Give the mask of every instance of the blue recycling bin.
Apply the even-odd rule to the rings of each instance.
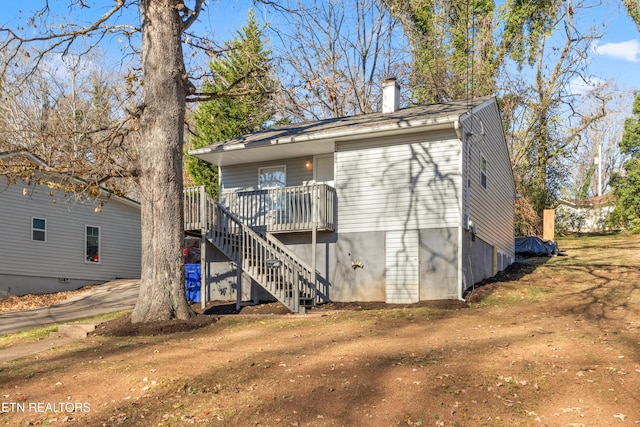
[[[189,302],[200,302],[201,298],[200,288],[201,284],[201,268],[200,264],[186,264],[185,267],[186,289],[186,297]]]

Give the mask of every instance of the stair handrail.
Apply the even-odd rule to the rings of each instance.
[[[304,277],[309,277],[305,280],[310,281],[312,294],[311,299],[317,301],[318,276],[318,272],[313,270],[310,266],[279,241],[268,234],[265,236],[253,230],[231,212],[228,208],[215,201],[216,210],[220,211],[222,215],[215,215],[219,221],[225,216],[230,219],[241,232],[249,236],[260,245],[266,244],[268,248],[275,252],[278,261],[288,264],[291,270],[300,271]],[[265,286],[266,289],[282,302],[295,312],[299,311],[299,295],[295,294],[290,298],[292,306],[278,297],[277,293]],[[230,249],[228,254],[237,263],[242,254],[233,254]],[[216,242],[214,237],[214,242],[221,250],[225,251],[222,246],[222,242]],[[296,280],[296,287],[299,292],[300,279]]]
[[[295,262],[299,264],[308,271],[313,272],[312,267],[305,261],[301,259],[291,250],[280,242],[279,240],[268,233],[263,235],[253,230],[234,214],[226,207],[220,203],[214,201],[216,208],[218,208],[226,215],[233,219],[236,224],[243,227],[253,237],[258,237],[263,240],[267,240],[273,247],[292,259]],[[318,273],[316,270],[316,276]]]

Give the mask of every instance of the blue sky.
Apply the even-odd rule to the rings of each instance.
[[[616,81],[621,92],[632,92],[640,89],[640,34],[635,24],[627,15],[620,1],[614,1],[592,9],[580,24],[587,28],[591,26],[595,27],[604,35],[594,47],[590,55],[590,70],[594,79],[608,80],[612,78]],[[228,40],[235,34],[235,30],[244,24],[248,9],[253,6],[253,2],[237,0],[219,0],[211,3],[207,13],[200,22],[207,28],[215,28],[214,34],[219,40]],[[262,15],[264,19],[268,19],[268,12]]]
[[[604,35],[594,47],[591,57],[591,70],[597,76],[604,79],[612,78],[616,80],[621,90],[626,91],[640,90],[640,33],[631,19],[627,16],[625,11],[620,9],[616,6],[609,6],[605,17],[607,26],[602,29]]]
[[[593,9],[582,24],[586,27],[593,25],[598,26],[603,35],[590,53],[590,71],[594,79],[615,79],[621,92],[630,92],[640,89],[640,34],[635,25],[622,8],[618,0]],[[242,0],[209,0],[209,5],[194,30],[200,34],[213,36],[216,41],[220,43],[233,37],[236,31],[246,20],[248,9],[254,5],[252,1]],[[44,0],[22,0],[20,1],[4,1],[0,13],[0,25],[14,25],[24,22],[30,12],[44,5]],[[112,0],[85,0],[96,13],[103,13],[113,4]],[[49,0],[53,10],[66,17],[67,6],[72,0]],[[268,18],[270,14],[257,12],[258,18]],[[132,15],[138,10],[131,10]],[[586,20],[591,18],[592,22]]]
[[[593,9],[587,19],[592,20],[581,22],[585,27],[594,26],[604,35],[594,47],[590,55],[590,70],[595,78],[605,80],[612,79],[616,80],[621,91],[629,91],[640,90],[640,34],[634,22],[627,15],[620,2],[612,2]],[[235,30],[244,24],[248,9],[252,6],[252,2],[235,0],[220,0],[212,3],[201,23],[211,28],[216,28],[215,34],[225,41],[235,35]]]

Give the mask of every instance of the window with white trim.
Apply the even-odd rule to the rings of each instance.
[[[85,230],[85,262],[96,263],[100,263],[100,227],[86,225]]]
[[[31,241],[39,241],[46,242],[46,219],[40,218],[32,217],[31,221],[32,225],[31,230]]]
[[[260,167],[258,171],[258,179],[259,189],[264,190],[277,189],[286,187],[286,165],[278,165],[280,166]],[[283,192],[274,191],[270,192],[264,192],[262,203],[265,208],[279,218],[281,214],[277,212],[285,211],[285,198]]]
[[[483,155],[480,155],[480,183],[482,187],[486,189],[487,187],[487,161]]]
[[[286,168],[285,164],[280,166],[260,167],[258,173],[259,177],[258,178],[259,189],[284,188],[286,185]]]

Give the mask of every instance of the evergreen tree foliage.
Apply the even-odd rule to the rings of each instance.
[[[611,185],[614,193],[617,197],[616,206],[610,217],[611,223],[616,226],[621,226],[627,228],[636,233],[640,233],[640,91],[636,95],[632,110],[633,116],[625,119],[624,132],[619,145],[622,153],[629,156],[629,159],[624,163],[624,173],[617,173],[612,176]]]
[[[190,144],[193,149],[203,147],[241,135],[257,131],[270,121],[274,113],[270,105],[271,95],[275,86],[275,81],[270,72],[270,51],[264,47],[263,30],[258,24],[252,10],[244,26],[233,41],[225,43],[224,54],[212,60],[209,65],[212,76],[210,81],[203,85],[202,91],[213,96],[210,101],[200,103],[194,114],[197,131]],[[188,154],[186,160],[187,171],[197,185],[205,185],[209,194],[217,199],[217,186],[218,172],[216,166]]]

